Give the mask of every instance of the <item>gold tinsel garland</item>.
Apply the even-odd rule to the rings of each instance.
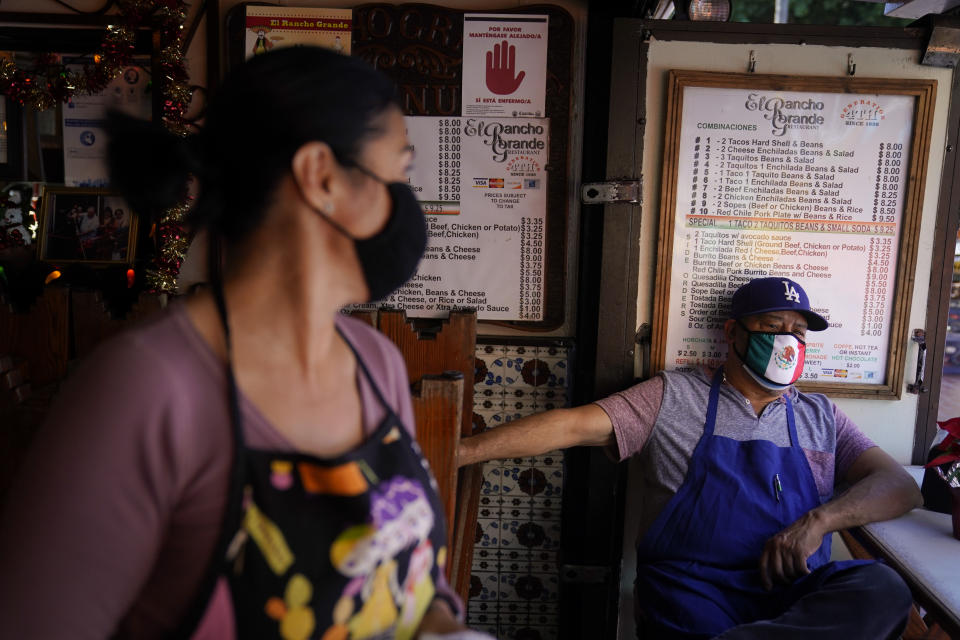
[[[105,89],[133,59],[136,31],[141,28],[149,28],[160,37],[159,67],[162,76],[157,83],[163,92],[161,117],[165,126],[176,135],[185,136],[190,132],[184,117],[192,96],[183,59],[183,31],[187,15],[187,4],[182,0],[120,0],[117,4],[117,22],[107,27],[107,32],[92,65],[86,64],[80,73],[67,69],[56,54],[41,54],[36,57],[36,69],[30,72],[19,68],[11,58],[0,59],[0,92],[22,105],[38,110],[49,109],[59,102],[68,102],[72,96],[95,94]],[[165,211],[156,226],[155,236],[158,246],[153,267],[147,270],[147,282],[152,289],[166,293],[175,292],[175,282],[188,245],[181,223],[190,205],[183,203]]]

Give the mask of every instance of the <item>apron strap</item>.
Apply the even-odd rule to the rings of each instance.
[[[376,397],[383,408],[390,414],[394,414],[393,408],[386,401],[376,382],[370,373],[363,360],[354,346],[337,325],[336,331],[344,341],[350,349],[363,375],[372,388]]]
[[[716,419],[720,389],[724,376],[723,367],[719,367],[715,373],[712,380],[703,434],[701,441],[705,438],[713,436]]]
[[[790,395],[790,389],[783,395],[786,405],[786,414],[791,447],[799,447],[798,441],[798,437],[795,422],[795,417],[793,405]]]
[[[211,234],[210,247],[210,256],[212,292],[223,327],[226,347],[226,370],[228,403],[233,445],[233,458],[229,480],[226,506],[215,549],[198,590],[172,637],[177,638],[191,638],[199,625],[210,604],[217,582],[225,572],[227,564],[227,554],[231,543],[240,529],[243,517],[243,494],[246,481],[246,460],[238,389],[233,371],[231,338],[223,287],[219,256],[219,243]]]
[[[232,346],[231,335],[222,283],[217,277],[213,285],[213,294],[224,333],[226,357],[226,374],[228,389],[228,401],[231,423],[231,429],[235,445],[238,450],[243,448],[242,419],[239,404],[239,394],[233,369]]]

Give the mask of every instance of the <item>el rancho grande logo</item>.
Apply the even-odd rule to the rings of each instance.
[[[803,129],[810,130],[817,129],[826,121],[821,112],[825,109],[824,103],[813,98],[799,99],[790,99],[779,96],[770,96],[750,92],[744,105],[746,110],[760,112],[765,119],[770,121],[773,135],[782,137],[789,129]]]
[[[547,129],[541,124],[534,122],[528,122],[521,124],[509,124],[499,121],[486,121],[468,118],[462,131],[465,137],[479,137],[484,145],[490,147],[493,161],[500,163],[506,162],[509,156],[522,154],[526,151],[536,152],[546,150],[544,138]]]
[[[840,117],[846,126],[857,126],[878,127],[881,120],[885,119],[884,111],[880,104],[874,100],[865,98],[854,101],[848,104],[841,110]]]

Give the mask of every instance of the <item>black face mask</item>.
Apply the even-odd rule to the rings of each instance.
[[[412,191],[407,184],[398,182],[388,183],[361,166],[353,165],[358,170],[386,186],[391,197],[392,205],[390,216],[384,228],[371,237],[364,239],[355,238],[321,211],[316,212],[341,233],[353,241],[369,293],[369,302],[382,300],[401,287],[413,276],[427,245],[427,228],[423,212]]]

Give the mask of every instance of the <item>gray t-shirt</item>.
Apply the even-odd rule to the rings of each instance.
[[[609,416],[613,424],[619,457],[622,461],[638,453],[641,463],[640,538],[644,534],[670,499],[676,494],[686,475],[689,460],[703,433],[713,370],[699,369],[691,373],[663,372],[658,376],[596,402]],[[866,436],[825,395],[803,393],[791,387],[799,443],[807,458],[822,501],[830,500],[836,479],[842,479],[849,467],[863,451],[876,445]],[[789,446],[785,400],[770,403],[758,417],[748,400],[730,384],[722,384],[719,396],[715,434],[742,441],[764,439],[780,446]]]

